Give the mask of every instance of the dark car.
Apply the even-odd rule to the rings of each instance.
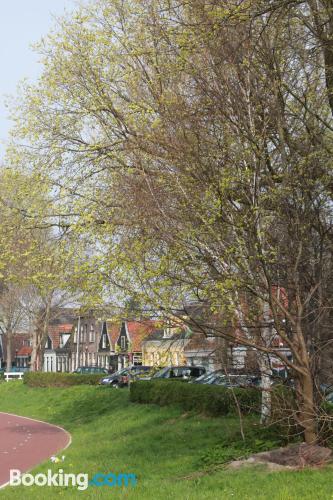
[[[219,385],[226,387],[252,387],[260,385],[260,378],[254,375],[226,374],[225,371],[218,370],[204,375],[191,382],[198,384]]]
[[[221,375],[225,375],[225,373],[220,370],[217,370],[217,371],[205,373],[197,378],[189,381],[189,383],[198,384],[212,384],[213,382],[216,377]]]
[[[332,393],[333,389],[333,385],[329,383],[323,383],[319,385],[320,392],[324,395],[326,395]]]
[[[120,370],[112,374],[102,378],[100,382],[101,385],[107,385],[113,387],[117,387],[115,388],[122,387],[128,384],[129,378],[131,377],[135,378],[136,374],[139,374],[149,370],[152,368],[149,366],[136,365],[138,366],[127,367]]]
[[[108,372],[108,370],[104,368],[96,366],[81,366],[83,367],[79,367],[72,373],[79,374],[107,374]]]
[[[332,392],[328,394],[327,395],[325,398],[326,402],[331,403],[329,404],[333,404],[333,392]]]
[[[218,385],[223,386],[229,388],[236,387],[258,387],[260,384],[260,378],[256,376],[246,375],[239,375],[229,374],[225,375],[219,375],[213,380],[212,385]]]
[[[206,373],[206,368],[199,366],[169,366],[171,367],[166,367],[160,370],[153,375],[152,380],[159,379],[183,379],[187,380],[199,377]]]
[[[122,374],[118,382],[118,387],[126,387],[132,382],[136,380],[139,380],[147,375],[152,374],[154,373],[152,367],[148,366],[133,366],[126,374]]]

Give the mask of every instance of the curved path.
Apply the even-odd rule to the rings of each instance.
[[[70,445],[71,439],[70,434],[62,428],[36,420],[11,414],[0,412],[0,488],[6,485],[9,481],[10,473],[10,469],[18,469],[22,472],[26,472],[65,448]]]

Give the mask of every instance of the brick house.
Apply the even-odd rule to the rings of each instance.
[[[89,316],[80,318],[80,326],[79,328],[77,319],[70,341],[70,361],[69,365],[71,370],[75,369],[78,366],[98,366],[115,371],[121,368],[132,364],[137,365],[142,364],[142,344],[144,339],[154,331],[156,330],[156,322],[151,320],[133,321],[134,320],[113,321],[98,319],[92,314]],[[78,327],[80,330],[80,335],[78,335]]]
[[[44,351],[44,357],[43,370],[47,372],[65,372],[69,371],[69,358],[70,352],[69,341],[73,327],[73,323],[63,323],[65,324],[50,325],[48,331],[48,336]]]
[[[18,366],[23,368],[28,369],[30,365],[32,347],[31,349],[31,334],[27,332],[23,332],[21,333],[13,333],[11,340],[11,357],[13,366]],[[6,366],[7,360],[7,340],[6,335],[0,334],[0,346],[1,362],[1,366]]]

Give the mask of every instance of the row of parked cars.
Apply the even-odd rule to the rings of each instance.
[[[114,373],[104,377],[100,380],[100,384],[118,388],[128,386],[131,381],[138,380],[154,380],[159,379],[182,380],[190,383],[214,385],[221,385],[227,387],[247,387],[260,385],[260,378],[253,375],[230,375],[221,370],[208,373],[205,367],[197,366],[170,366],[157,369],[150,366],[132,366],[120,370]]]
[[[168,366],[163,368],[139,365],[124,368],[111,374],[104,368],[100,367],[80,367],[74,372],[79,374],[99,373],[103,375],[99,384],[117,388],[126,387],[131,382],[137,380],[167,379],[174,380],[182,380],[194,384],[202,384],[222,386],[229,388],[244,387],[259,387],[261,383],[261,379],[258,375],[250,374],[226,374],[224,370],[207,371],[205,367],[197,366]],[[320,391],[327,402],[333,404],[333,384],[320,384]],[[294,381],[291,379],[283,379],[279,377],[274,377],[272,383],[274,384],[283,382],[287,386],[294,388]]]

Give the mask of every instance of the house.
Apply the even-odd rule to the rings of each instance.
[[[91,314],[76,320],[69,343],[70,347],[70,359],[69,364],[71,371],[80,366],[99,366],[114,371],[129,365],[138,365],[142,364],[142,344],[145,338],[156,330],[156,321],[148,320],[137,321],[133,320],[112,321],[96,318]]]
[[[25,341],[27,345],[23,345],[17,352],[15,360],[16,367],[23,370],[29,370],[31,363],[31,357],[32,351],[31,340],[29,339]]]
[[[94,313],[91,312],[85,316],[81,316],[75,320],[73,331],[69,342],[70,348],[70,363],[69,361],[70,370],[74,370],[80,366],[99,366],[108,369],[117,369],[118,365],[115,355],[115,346],[117,338],[119,334],[119,328],[113,323],[101,318],[96,318]]]
[[[48,334],[44,348],[43,365],[43,371],[48,372],[66,372],[70,370],[70,340],[72,333],[75,319],[73,311],[64,309],[57,313],[50,323],[48,329]]]
[[[64,372],[69,371],[69,355],[70,351],[68,342],[72,331],[73,325],[69,322],[64,324],[54,325],[50,325],[48,331],[48,336],[44,351],[44,357],[43,370],[47,372]]]
[[[109,328],[114,349],[113,366],[119,369],[131,365],[140,365],[145,364],[143,350],[146,340],[149,336],[153,336],[157,334],[159,326],[158,321],[147,319],[142,320],[124,320],[119,324],[109,324]]]
[[[98,346],[102,331],[103,322],[95,317],[95,315],[90,311],[87,315],[78,317],[75,320],[72,335],[69,342],[70,350],[70,370],[72,371],[81,366],[95,366],[97,365],[104,366],[98,358]]]
[[[21,333],[13,333],[11,337],[11,358],[13,366],[18,366],[23,368],[28,369],[30,365],[32,348],[31,345],[31,334],[28,332],[23,332]],[[7,338],[5,334],[1,340],[2,355],[1,364],[6,366],[7,362]]]
[[[183,329],[178,332],[167,327],[154,331],[144,339],[142,348],[143,354],[143,364],[150,366],[166,366],[170,365],[179,366],[187,364],[185,353],[186,346],[190,341],[191,333],[189,329]]]

